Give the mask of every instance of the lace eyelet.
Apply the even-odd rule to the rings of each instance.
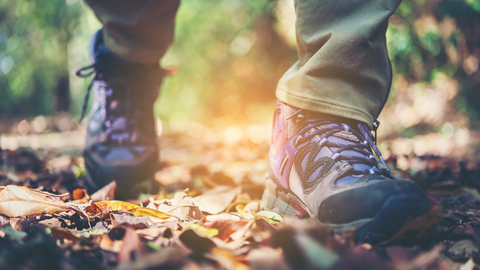
[[[305,120],[307,118],[302,114],[298,114],[295,116],[294,123],[297,124]]]

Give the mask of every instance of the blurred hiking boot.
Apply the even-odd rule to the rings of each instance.
[[[321,223],[330,224],[330,228],[338,234],[352,228],[356,229],[355,238],[357,242],[376,244],[389,240],[402,230],[408,221],[424,216],[431,207],[429,200],[423,190],[412,182],[393,179],[374,142],[373,137],[367,125],[348,119],[334,118],[318,113],[296,108],[278,101],[275,109],[270,153],[270,168],[265,190],[262,200],[262,208],[285,214],[301,217],[317,217]]]
[[[136,198],[140,192],[149,192],[158,161],[158,148],[153,111],[153,105],[157,97],[164,73],[157,62],[151,65],[128,62],[117,57],[103,45],[102,29],[93,36],[89,46],[89,52],[93,65],[78,70],[77,75],[81,77],[93,76],[93,80],[87,90],[82,110],[82,119],[85,113],[90,92],[93,88],[94,101],[88,117],[84,154],[88,185],[91,191],[97,190],[113,180],[117,181],[117,188],[115,193],[116,199],[123,199]]]

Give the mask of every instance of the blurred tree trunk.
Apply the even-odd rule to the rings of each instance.
[[[61,112],[61,111],[65,112],[68,111],[70,104],[70,95],[69,82],[69,78],[68,74],[64,74],[58,78],[58,80],[55,93],[55,106],[56,112]]]

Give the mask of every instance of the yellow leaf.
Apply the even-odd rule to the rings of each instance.
[[[138,207],[131,209],[127,210],[128,212],[137,216],[142,216],[153,217],[163,219],[167,219],[175,216],[170,215],[160,211],[148,208],[142,207]]]
[[[274,224],[283,222],[283,219],[278,213],[270,211],[262,210],[264,211],[258,211],[260,212],[256,213],[256,217],[265,218],[270,224]]]
[[[218,229],[212,228],[207,228],[197,224],[191,223],[186,223],[183,225],[183,230],[191,229],[191,230],[195,231],[198,235],[209,238],[216,236],[219,232]]]
[[[131,203],[120,201],[102,201],[100,202],[96,202],[95,205],[100,209],[103,211],[126,210],[127,211],[136,208],[140,207],[139,206]]]
[[[25,187],[11,185],[7,185],[0,193],[0,213],[12,217],[16,217],[34,215],[39,215],[43,212],[50,214],[58,212],[71,210],[63,201],[53,199],[49,197],[56,197],[55,195],[44,192],[40,192],[36,190],[32,190]]]
[[[245,205],[243,204],[237,204],[235,207],[236,211],[244,218],[249,219],[253,219],[254,217],[254,215],[250,212],[245,211]]]
[[[131,203],[120,201],[101,201],[94,204],[102,211],[107,211],[124,210],[128,212],[137,216],[142,216],[153,217],[163,219],[167,219],[174,216],[165,213],[157,210],[143,207],[139,207],[139,206]]]

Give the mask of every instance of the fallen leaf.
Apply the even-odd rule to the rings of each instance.
[[[239,220],[235,221],[223,219],[224,220],[216,220],[213,222],[206,222],[206,223],[202,225],[207,228],[217,229],[218,233],[217,237],[223,240],[227,240],[231,235],[237,231],[242,229],[245,225],[251,223],[247,220]]]
[[[106,212],[104,211],[124,210],[128,211],[128,210],[136,208],[140,207],[139,206],[134,204],[122,201],[118,201],[112,200],[114,201],[105,201],[95,202],[95,204],[100,210]]]
[[[246,205],[245,204],[244,211],[251,212],[249,211],[258,212],[260,211],[260,202],[256,201],[253,201],[251,202]]]
[[[475,267],[475,263],[471,257],[465,264],[461,266],[459,270],[473,270]]]
[[[185,205],[170,206],[168,205],[164,204],[158,206],[157,210],[161,211],[168,214],[176,217],[181,220],[185,220],[196,221],[201,219],[203,215],[202,214],[198,206],[185,204]]]
[[[185,220],[196,221],[202,219],[202,214],[198,206],[194,204],[191,197],[188,197],[188,189],[184,190],[186,191],[177,192],[171,200],[163,199],[165,200],[151,201],[147,206],[147,208],[155,209],[165,213],[169,214],[178,218],[181,220]]]
[[[89,198],[89,195],[87,193],[85,189],[78,188],[76,189],[72,192],[73,201],[74,200],[78,200],[82,199],[86,197]],[[88,202],[88,199],[87,200]]]
[[[123,245],[122,245],[118,255],[118,261],[121,263],[129,262],[139,258],[141,254],[146,252],[146,248],[142,245],[139,237],[132,228],[126,226],[125,231],[123,238]]]
[[[428,269],[429,266],[436,261],[441,253],[445,248],[443,245],[438,245],[430,251],[426,253],[420,255],[410,261],[408,269]]]
[[[456,243],[451,247],[449,248],[447,252],[447,256],[455,260],[458,259],[464,259],[476,256],[479,252],[479,250],[475,245],[473,241],[469,240],[463,240]]]
[[[0,213],[10,217],[15,217],[35,215],[39,215],[44,212],[50,214],[71,210],[63,201],[53,199],[49,196],[54,194],[49,194],[45,192],[34,191],[25,187],[10,185],[4,188],[0,193]]]
[[[1,227],[5,225],[10,223],[10,221],[8,217],[1,215],[0,216],[0,227]]]
[[[235,232],[232,233],[229,237],[235,241],[237,241],[243,238],[245,238],[245,234],[250,231],[251,226],[253,225],[255,221],[253,220],[251,220],[242,227],[240,228],[236,228]]]
[[[245,270],[249,270],[251,268],[238,260],[231,252],[218,248],[213,248],[211,252],[224,268],[225,269]]]
[[[158,218],[163,219],[167,219],[175,216],[173,216],[160,211],[148,208],[142,207],[137,207],[135,208],[126,210],[128,211],[128,212],[137,216],[144,216]]]
[[[227,220],[238,221],[242,218],[237,214],[229,213],[220,213],[222,214],[211,215],[207,215],[205,218],[206,221],[213,222],[219,220]]]
[[[117,186],[116,182],[114,181],[113,181],[108,184],[93,194],[91,196],[91,200],[94,202],[106,201],[113,200],[114,198],[114,193]]]
[[[209,190],[208,190],[201,195],[193,198],[193,202],[197,205],[201,211],[206,212],[210,214],[217,214],[225,210],[231,203],[240,192],[242,188],[238,187],[222,186],[218,186],[214,188]]]
[[[101,249],[117,253],[120,251],[123,244],[123,241],[113,240],[107,235],[106,234],[102,234],[100,239],[99,246]]]
[[[63,228],[55,227],[57,228],[50,228],[52,236],[53,236],[57,239],[68,240],[74,242],[79,240],[80,238],[69,231]]]
[[[91,201],[89,206],[86,206],[85,209],[86,214],[90,216],[95,216],[101,213],[102,212],[101,208],[96,205],[93,201]]]
[[[280,223],[283,222],[283,218],[278,213],[270,211],[264,210],[263,211],[257,212],[255,216],[256,217],[262,217],[266,219],[269,223],[274,224]]]
[[[53,228],[57,227],[61,227],[61,223],[58,218],[54,217],[51,218],[47,219],[46,219],[39,222],[39,224],[41,224],[48,227]]]
[[[68,202],[71,204],[84,204],[89,202],[90,201],[90,197],[85,189],[77,188],[72,193],[72,195],[73,201]]]
[[[148,228],[148,227],[153,225],[155,223],[148,217],[141,217],[128,214],[111,214],[112,220],[112,224],[113,226],[124,225],[128,225],[132,226],[136,228]]]
[[[148,228],[135,230],[135,233],[139,235],[141,237],[147,240],[151,241],[157,239],[161,234],[162,236],[163,232],[168,228],[166,227],[150,227]]]
[[[238,205],[242,205],[244,206],[250,202],[250,200],[237,200],[231,204],[226,208],[225,212],[231,212],[235,211]]]
[[[466,223],[462,223],[455,226],[455,228],[448,235],[457,239],[468,238],[472,238],[474,233],[474,229],[473,228],[470,224]]]
[[[241,204],[237,204],[235,208],[238,213],[244,218],[249,219],[253,219],[255,217],[253,212],[248,211],[244,211],[245,205]]]
[[[84,230],[75,232],[75,235],[85,237],[89,237],[97,235],[102,235],[108,232],[108,229],[86,229],[88,230]]]
[[[200,236],[194,231],[190,229],[187,229],[189,230],[185,230],[182,234],[181,233],[178,239],[188,248],[194,252],[203,253],[210,251],[210,250],[216,246],[214,242],[211,240],[205,237]]]
[[[186,230],[190,229],[194,231],[199,235],[205,237],[210,238],[215,236],[218,235],[219,231],[217,229],[213,228],[207,228],[197,224],[191,223],[187,223],[183,225],[183,229]]]

